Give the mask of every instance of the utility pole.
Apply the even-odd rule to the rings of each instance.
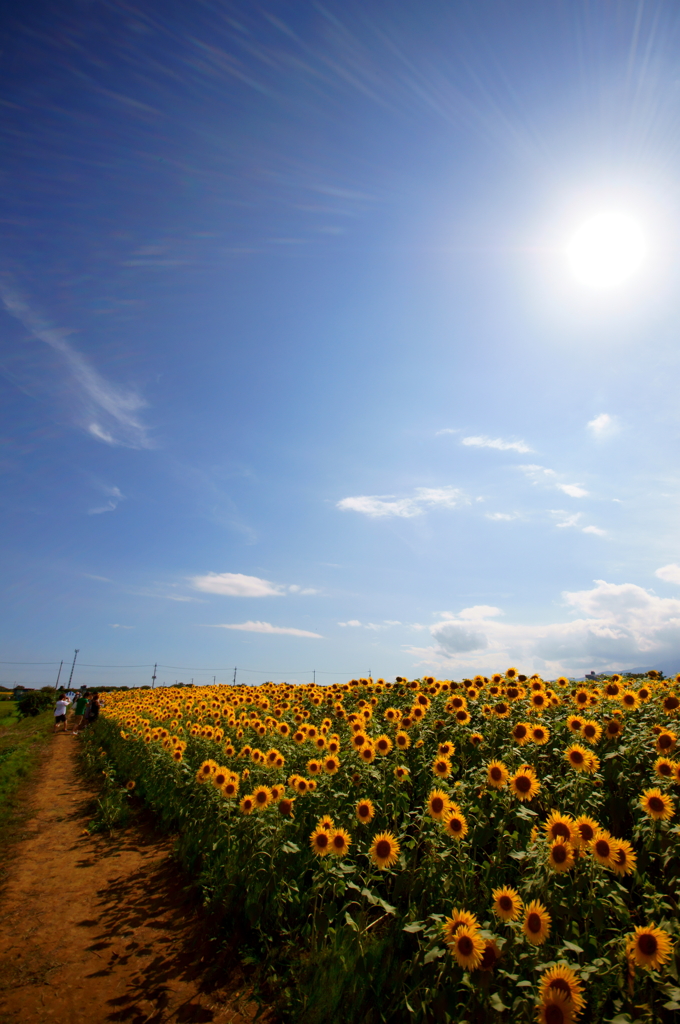
[[[234,668],[233,685],[237,684],[236,683],[236,679],[237,667]]]
[[[69,691],[71,688],[71,684],[73,676],[76,659],[80,649],[75,649],[73,661],[69,679],[68,687]]]
[[[63,658],[62,660],[59,667],[58,673],[57,680],[55,684],[55,691],[58,687],[61,672],[63,665]]]
[[[152,690],[155,686],[155,682],[157,677],[156,675],[157,667],[157,662],[154,666],[154,669],[152,677]]]
[[[214,674],[213,679],[213,685],[215,685],[216,681],[216,677]]]

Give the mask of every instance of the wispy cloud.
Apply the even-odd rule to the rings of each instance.
[[[461,439],[461,444],[465,446],[496,449],[502,451],[515,451],[521,453],[528,453],[535,450],[522,441],[511,441],[500,438],[491,438],[484,436],[468,436]]]
[[[618,423],[616,418],[607,413],[602,413],[587,423],[587,427],[596,439],[603,439],[612,435],[618,432]]]
[[[549,510],[552,515],[558,517],[556,524],[557,528],[578,528],[584,533],[601,536],[605,536],[607,531],[594,525],[581,526],[583,513],[576,513],[570,514],[563,510]]]
[[[66,338],[68,332],[51,326],[37,314],[21,296],[6,281],[0,281],[0,298],[7,312],[16,318],[32,336],[47,345],[60,356],[78,395],[78,421],[80,426],[93,437],[106,444],[134,448],[153,448],[147,428],[140,418],[140,411],[148,405],[134,390],[122,388],[105,379]]]
[[[260,597],[283,596],[286,589],[282,586],[260,578],[237,573],[210,573],[193,577],[189,580],[194,588],[203,592],[225,596],[238,597]]]
[[[553,470],[539,465],[531,464],[525,464],[518,467],[528,478],[535,485],[542,485],[556,488],[571,497],[578,498],[587,496],[588,492],[581,485],[577,484],[564,483],[559,480],[559,475]]]
[[[104,486],[100,489],[108,496],[108,500],[104,505],[95,507],[88,510],[88,515],[95,515],[113,511],[116,509],[120,501],[125,497],[121,492],[118,487],[106,487]]]
[[[338,625],[342,627],[361,627],[362,623],[358,620],[349,620],[346,622],[339,622]]]
[[[428,508],[437,507],[452,509],[467,503],[469,499],[458,489],[447,486],[440,488],[417,488],[413,496],[400,498],[393,495],[379,496],[357,496],[344,498],[337,503],[338,509],[355,511],[373,518],[397,517],[410,518],[420,515]]]
[[[112,583],[113,581],[111,579],[98,575],[87,573],[82,573],[81,575],[86,578],[94,580],[103,582]]]
[[[517,517],[513,514],[497,512],[495,513],[486,513],[484,518],[494,521],[507,521],[512,520]]]
[[[118,623],[113,623],[115,624],[110,624],[110,628],[130,630],[135,628],[135,627],[127,625],[120,624]]]
[[[275,626],[267,622],[250,620],[246,622],[238,624],[216,624],[209,628],[217,628],[266,634],[288,635],[300,637],[313,638],[323,638],[321,634],[296,628]]]
[[[444,428],[436,431],[435,436],[450,435],[454,435],[458,433],[461,433],[461,429],[457,428]]]

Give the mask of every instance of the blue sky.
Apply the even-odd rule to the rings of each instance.
[[[156,661],[159,681],[241,680],[335,681],[358,674],[456,677],[517,666],[549,677],[593,669],[680,666],[680,601],[678,349],[679,13],[663,3],[185,3],[66,2],[18,6],[4,22],[0,372],[2,467],[2,683],[53,681],[57,663],[79,647],[79,681],[144,683]],[[611,209],[636,220],[647,245],[639,270],[618,287],[598,290],[575,278],[564,250],[581,223]]]

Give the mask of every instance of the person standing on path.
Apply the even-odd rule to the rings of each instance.
[[[88,701],[88,697],[79,693],[76,697],[74,708],[74,716],[72,722],[72,734],[76,736],[80,728]]]
[[[84,714],[85,722],[85,726],[94,724],[99,716],[100,706],[98,694],[95,692],[90,699]]]
[[[70,703],[69,699],[65,695],[65,694],[61,692],[55,706],[54,717],[54,734],[58,731],[59,726],[62,722],[64,727],[64,732],[66,732],[66,710]]]

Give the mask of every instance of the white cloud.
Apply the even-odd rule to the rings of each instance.
[[[590,590],[562,593],[565,608],[574,618],[542,624],[512,623],[490,614],[487,606],[465,609],[456,615],[447,615],[429,628],[435,645],[427,648],[410,648],[411,653],[420,656],[422,664],[438,664],[449,670],[456,668],[468,673],[497,671],[509,664],[518,664],[526,672],[539,671],[551,678],[560,673],[579,674],[590,668],[611,669],[674,659],[680,668],[680,599],[659,597],[635,584],[611,584],[598,579]],[[680,567],[675,566],[677,579],[680,584]]]
[[[110,627],[116,629],[124,629],[128,630],[133,629],[136,627],[126,625],[118,624],[120,623],[116,623],[114,624],[110,624]]]
[[[583,528],[582,532],[588,534],[592,534],[600,536],[605,536],[607,532],[605,530],[593,525],[589,525]]]
[[[500,513],[486,513],[484,518],[494,521],[508,521],[513,519],[516,517],[512,514],[504,513]]]
[[[282,587],[267,580],[252,576],[234,573],[217,573],[211,572],[207,574],[193,577],[189,580],[194,588],[204,592],[225,596],[242,597],[259,597],[282,596],[285,591]]]
[[[665,566],[661,567],[655,571],[655,576],[667,582],[678,584],[680,585],[680,566],[674,563],[672,563]]]
[[[540,485],[554,487],[560,490],[570,496],[578,498],[587,496],[588,492],[580,485],[574,484],[562,483],[557,479],[558,475],[554,470],[535,464],[525,464],[518,467],[528,478],[535,485]]]
[[[124,500],[124,496],[121,492],[118,487],[104,487],[100,488],[109,498],[105,505],[92,508],[88,510],[88,515],[94,515],[112,511],[116,509],[120,501]]]
[[[485,436],[469,436],[462,439],[461,443],[466,446],[481,447],[495,449],[503,451],[516,451],[520,453],[528,453],[535,450],[522,441],[509,441],[498,438],[493,439]]]
[[[452,509],[469,501],[461,491],[451,486],[439,488],[417,488],[413,497],[397,498],[393,495],[379,496],[357,496],[341,499],[337,504],[338,509],[355,511],[373,518],[395,517],[410,518],[420,515],[428,507],[440,507]]]
[[[461,432],[460,428],[445,428],[437,431],[436,432],[435,436],[450,435],[456,434]]]
[[[587,426],[595,438],[602,439],[612,435],[618,431],[618,424],[616,418],[606,413],[602,413],[587,423]]]
[[[267,622],[250,620],[246,622],[238,624],[217,624],[211,627],[225,629],[267,634],[288,635],[309,638],[323,638],[320,634],[313,632],[290,627],[283,627],[275,626]]]
[[[571,484],[564,484],[558,483],[554,486],[571,497],[578,498],[587,496],[588,492],[579,485]]]
[[[22,298],[5,283],[0,283],[0,297],[7,312],[19,320],[34,337],[47,345],[60,356],[76,389],[77,400],[74,404],[81,427],[102,442],[112,445],[136,448],[149,448],[153,446],[139,413],[147,404],[135,391],[112,384],[90,365],[87,359],[66,340],[67,332],[52,327],[34,312]]]
[[[583,515],[580,513],[570,514],[559,510],[551,510],[552,514],[561,516],[563,518],[555,525],[559,528],[570,528],[578,525],[579,521]]]
[[[359,627],[363,624],[358,620],[350,620],[346,622],[339,622],[338,625],[342,627]]]
[[[291,593],[303,595],[312,595],[318,593],[317,589],[308,587],[304,588],[299,585],[292,584],[294,585],[289,585],[287,589]]]

